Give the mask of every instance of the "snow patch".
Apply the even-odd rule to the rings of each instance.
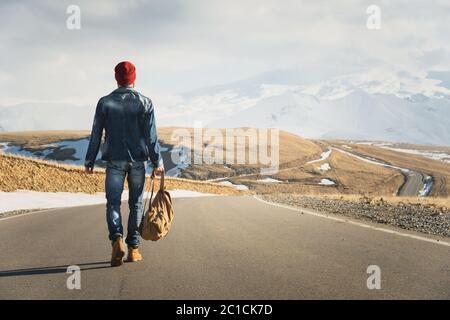
[[[331,185],[335,185],[335,182],[331,180],[327,179],[321,179],[321,181],[317,184],[321,185],[325,185],[327,186]]]
[[[231,182],[227,180],[225,181],[219,182],[220,185],[229,186],[234,188],[238,190],[248,190],[248,187],[246,185],[238,184],[234,184]]]
[[[61,192],[40,192],[24,190],[19,190],[14,192],[0,192],[0,212],[6,212],[15,210],[28,209],[71,207],[106,203],[105,192],[99,192],[95,194]],[[172,198],[196,197],[205,196],[215,196],[215,194],[210,194],[187,190],[176,189],[169,191]],[[122,201],[128,200],[128,192],[124,191],[122,195]]]
[[[450,154],[441,152],[432,151],[428,151],[409,149],[398,148],[383,146],[379,146],[383,148],[394,151],[410,154],[422,156],[433,160],[443,161],[449,163],[450,163]]]
[[[424,185],[422,189],[419,191],[419,195],[420,197],[424,197],[428,196],[431,191],[431,190],[433,186],[434,181],[432,177],[431,176],[427,176],[424,181]]]
[[[97,204],[106,202],[105,195],[101,193],[92,194],[60,192],[52,193],[54,192],[40,192],[23,190],[19,190],[15,192],[0,192],[0,212],[4,212],[23,209],[38,209],[45,208],[68,207],[76,206]]]
[[[318,166],[318,170],[319,170],[323,172],[327,172],[327,171],[331,170],[331,165],[330,167],[329,163],[326,163],[322,164],[319,168]]]
[[[280,183],[284,182],[276,179],[270,178],[263,178],[265,179],[261,179],[257,180],[257,182],[268,183]]]
[[[328,149],[328,150],[322,153],[319,159],[314,160],[306,162],[308,163],[306,164],[310,164],[326,160],[331,154],[332,150],[330,149]]]

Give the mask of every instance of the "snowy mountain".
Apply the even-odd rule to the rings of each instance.
[[[331,100],[320,100],[312,96],[296,92],[289,92],[279,95],[263,99],[254,106],[238,113],[211,123],[212,127],[247,126],[276,127],[309,138],[333,138],[352,139],[375,140],[446,145],[450,145],[450,100],[422,96],[416,100],[400,98],[394,95],[372,95],[360,90],[356,90],[343,97]]]
[[[228,84],[204,88],[163,99],[148,92],[143,92],[152,98],[156,106],[157,122],[158,126],[189,126],[200,125],[214,127],[238,127],[242,126],[263,127],[277,127],[308,138],[333,138],[379,140],[445,145],[450,145],[450,91],[449,72],[435,71],[424,74],[414,75],[405,71],[382,68],[375,68],[368,70],[354,70],[353,73],[342,75],[338,69],[326,68],[319,69],[311,67],[311,70],[280,70],[269,72],[247,79]],[[91,128],[95,106],[78,106],[60,103],[34,103],[5,107],[0,107],[0,130],[9,131],[62,129],[74,130]]]
[[[318,83],[296,85],[291,82],[280,84],[269,84],[259,83],[254,79],[223,86],[208,88],[185,95],[183,103],[173,107],[172,112],[182,118],[172,117],[172,121],[177,120],[184,125],[191,125],[200,120],[204,125],[212,127],[276,127],[309,138],[334,138],[379,140],[444,145],[450,145],[450,90],[438,79],[414,76],[404,71],[390,72],[386,70],[372,70],[368,72],[335,77]]]

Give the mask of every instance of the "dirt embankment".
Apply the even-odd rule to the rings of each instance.
[[[98,169],[92,174],[85,174],[82,167],[66,165],[12,155],[5,154],[0,152],[0,191],[7,192],[12,192],[18,190],[27,190],[47,192],[80,192],[89,193],[104,192],[105,171]],[[168,190],[181,189],[207,193],[232,195],[243,194],[243,192],[233,188],[212,183],[193,181],[183,179],[166,177],[166,181],[165,185]],[[155,187],[159,186],[159,179],[157,178]]]

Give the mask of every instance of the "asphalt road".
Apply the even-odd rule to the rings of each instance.
[[[144,261],[115,268],[109,268],[110,244],[106,237],[104,205],[60,209],[0,220],[0,299],[7,299],[94,299],[313,299],[352,298],[387,299],[431,298],[450,299],[450,247],[320,217],[266,204],[251,197],[204,197],[175,199],[175,223],[169,235],[158,243],[146,242],[142,245]],[[68,290],[66,284],[67,278],[66,267],[77,264],[81,269],[81,289]],[[378,265],[381,271],[381,290],[368,290],[367,285],[367,269],[369,265]]]
[[[423,179],[423,175],[420,173],[413,171],[407,174],[406,175],[406,180],[399,190],[398,193],[399,196],[417,196],[422,189],[424,185]]]

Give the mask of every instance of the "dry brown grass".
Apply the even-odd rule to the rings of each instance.
[[[279,158],[281,167],[291,166],[305,162],[314,159],[319,156],[323,149],[315,143],[311,141],[290,133],[282,131],[279,131]],[[172,141],[171,137],[175,130],[179,129],[188,131],[193,139],[194,135],[194,128],[170,127],[158,128],[158,136],[165,144],[172,145],[179,143],[176,141]],[[234,147],[246,147],[241,144],[238,144],[235,139]],[[223,136],[225,138],[226,129],[219,129]],[[192,140],[190,144],[194,151],[198,151],[193,145]],[[268,139],[268,149],[271,146],[270,139]],[[207,146],[210,142],[208,141],[203,141]],[[250,128],[238,128],[237,129],[247,130]],[[225,145],[225,139],[223,139],[223,145]],[[205,128],[202,130],[205,131],[209,129]],[[254,127],[249,129],[255,129]]]
[[[340,191],[345,194],[386,195],[395,195],[400,187],[404,182],[404,178],[402,174],[392,169],[386,168],[365,162],[333,150],[328,162],[333,169],[327,175],[334,181],[338,181]]]
[[[224,149],[222,164],[205,164],[197,165],[193,164],[183,171],[182,176],[191,179],[202,180],[236,176],[246,174],[258,174],[263,167],[268,167],[259,162],[255,164],[249,162],[248,155],[251,150],[258,154],[258,149],[259,141],[254,145],[250,146],[247,140],[245,143],[235,138],[233,145],[235,151],[234,156],[233,163],[227,163],[225,167],[226,153]],[[313,142],[287,132],[279,131],[279,159],[280,167],[283,168],[299,165],[309,160],[317,158],[323,150],[320,146]],[[194,128],[168,127],[163,128],[158,128],[159,139],[165,144],[170,145],[177,145],[182,141],[172,140],[172,134],[178,130],[187,132],[190,136],[190,140],[183,145],[190,149],[194,153],[200,153],[210,146],[214,145],[218,143],[222,146],[226,146],[226,129],[214,129],[221,133],[223,138],[218,141],[215,138],[210,141],[206,140],[205,132],[207,132],[208,128],[203,128],[203,143],[200,147],[194,145],[193,141],[194,137]],[[245,150],[246,155],[245,164],[237,164],[237,156],[236,149]],[[235,128],[235,130],[241,130],[245,133],[248,130],[257,130],[257,128]],[[271,144],[270,136],[268,140],[267,150],[270,150]]]
[[[27,190],[47,192],[74,192],[95,193],[104,191],[104,185],[105,171],[97,168],[93,174],[85,174],[82,167],[80,167],[60,164],[13,155],[4,154],[0,152],[0,191],[7,192],[12,192],[20,189]],[[166,177],[166,186],[168,190],[181,189],[207,193],[231,195],[246,194],[230,187],[220,185],[213,183],[194,181],[183,179]],[[156,188],[160,184],[156,178]]]
[[[235,183],[245,184],[258,193],[287,193],[302,194],[304,193],[317,195],[338,193],[345,194],[374,195],[391,196],[395,194],[404,181],[404,176],[395,170],[382,167],[361,161],[352,157],[333,150],[329,158],[323,161],[286,169],[281,169],[280,172],[270,177],[275,179],[289,182],[283,183],[262,183],[255,180],[265,178],[261,176],[229,179]],[[329,179],[335,182],[337,185],[327,186],[318,185],[321,179]],[[323,172],[319,170],[320,164],[329,163],[331,170]]]

